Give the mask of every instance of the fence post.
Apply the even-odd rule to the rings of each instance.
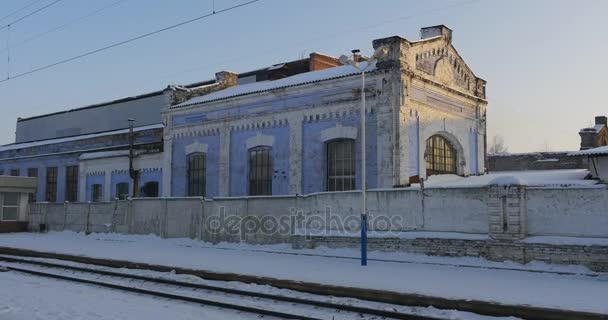
[[[89,235],[90,233],[89,226],[90,222],[91,206],[91,202],[88,202],[87,209],[86,219],[85,226],[85,235]]]
[[[63,229],[61,230],[65,231],[66,230],[68,209],[68,201],[65,201],[64,204],[64,214],[63,225]]]
[[[132,234],[132,198],[129,197],[128,200],[127,210],[125,216],[125,223],[127,227],[127,234]]]
[[[199,240],[203,241],[204,239],[203,235],[204,231],[204,219],[205,221],[204,206],[205,199],[206,198],[202,197],[200,199],[200,210],[199,229]]]
[[[113,204],[114,202],[114,207],[113,211],[111,215],[110,227],[110,231],[111,233],[115,233],[115,219],[117,211],[117,204],[118,199],[116,198],[114,198]]]
[[[161,238],[167,238],[167,229],[168,205],[168,200],[165,198],[162,199],[163,203],[163,207],[161,215],[160,228],[160,234]]]

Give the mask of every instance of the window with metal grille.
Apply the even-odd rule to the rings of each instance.
[[[188,196],[206,196],[206,154],[202,153],[196,153],[188,156],[187,180],[188,185],[187,186]]]
[[[79,166],[67,166],[66,169],[66,201],[73,202],[77,202],[78,184]]]
[[[271,147],[256,147],[249,150],[249,195],[255,196],[256,195],[272,195],[272,188],[273,166]]]
[[[11,169],[10,174],[12,176],[19,176],[20,174],[20,170],[18,169]]]
[[[48,202],[56,202],[57,192],[57,167],[48,167],[46,170],[46,196],[45,200]]]
[[[27,171],[27,176],[29,177],[33,177],[37,178],[38,176],[38,168],[28,168]],[[28,195],[28,201],[31,203],[33,203],[37,201],[37,190]]]
[[[13,221],[18,220],[19,210],[19,193],[11,192],[7,192],[0,195],[0,199],[2,200],[1,215],[1,220],[8,221]]]
[[[440,135],[435,135],[426,140],[426,152],[425,152],[427,171],[427,176],[437,174],[457,174],[456,163],[456,153],[450,142]]]
[[[92,194],[91,198],[92,202],[101,202],[103,198],[103,192],[102,188],[103,188],[102,184],[93,184],[92,187]]]
[[[355,189],[355,141],[351,139],[340,139],[327,143],[327,172],[326,187],[327,191],[343,191]]]
[[[116,184],[116,193],[115,197],[120,200],[126,200],[129,196],[129,183],[124,182]]]

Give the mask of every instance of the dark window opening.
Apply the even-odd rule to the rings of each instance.
[[[355,190],[355,141],[351,139],[341,139],[327,143],[327,191],[340,191]]]
[[[79,166],[67,166],[66,169],[66,201],[73,202],[77,201],[78,188],[78,184]]]
[[[146,182],[140,189],[140,196],[143,197],[158,197],[159,195],[159,183],[156,181],[149,181],[151,182]]]
[[[92,187],[92,192],[91,201],[94,202],[101,202],[103,199],[103,188],[102,184],[93,184]]]
[[[20,174],[20,170],[18,169],[11,169],[10,171],[10,175],[13,176],[19,176]]]
[[[196,153],[188,156],[188,167],[187,176],[188,182],[187,188],[188,196],[206,196],[206,154],[202,153]]]
[[[45,200],[48,202],[56,202],[57,194],[57,167],[48,167],[46,170],[46,195]]]
[[[27,171],[27,176],[29,177],[33,177],[37,178],[38,176],[38,168],[28,168]],[[33,203],[37,201],[37,187],[36,190],[28,195],[28,201],[31,203]]]
[[[272,195],[273,160],[272,162],[271,147],[257,147],[251,149],[249,152],[249,195],[255,196],[258,195]]]
[[[123,182],[124,183],[120,183],[116,184],[116,193],[115,197],[120,200],[126,200],[129,196],[129,183]]]

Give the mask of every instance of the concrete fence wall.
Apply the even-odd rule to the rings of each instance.
[[[51,230],[69,230],[81,232],[113,232],[129,234],[154,234],[166,238],[189,237],[213,242],[228,241],[233,242],[268,243],[289,242],[293,234],[323,231],[330,235],[348,232],[355,234],[359,229],[361,198],[359,192],[337,192],[295,196],[216,198],[212,199],[192,198],[152,198],[96,203],[38,203],[30,206],[30,228],[37,231],[41,223]],[[368,204],[370,219],[369,231],[422,231],[488,234],[495,239],[514,240],[531,235],[555,235],[589,237],[608,237],[608,188],[535,189],[518,186],[495,186],[483,188],[437,188],[423,190],[402,189],[369,191]]]

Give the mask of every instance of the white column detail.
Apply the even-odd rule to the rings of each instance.
[[[298,116],[293,116],[288,119],[290,139],[289,142],[289,194],[300,194],[302,190],[302,133],[303,127],[301,114]]]
[[[219,173],[219,192],[220,196],[229,196],[230,162],[230,140],[231,136],[230,127],[227,123],[220,130],[220,150]]]

